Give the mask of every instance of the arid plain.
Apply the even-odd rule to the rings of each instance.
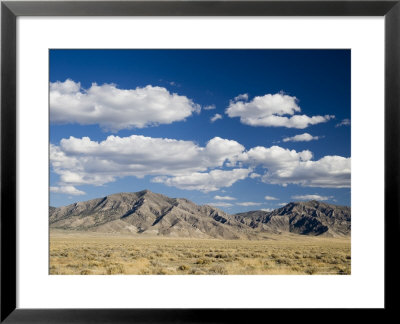
[[[232,240],[210,239],[133,237],[126,235],[121,235],[97,233],[75,233],[59,231],[52,231],[50,237],[50,274],[81,275],[131,274],[136,275],[217,275],[224,274],[247,275],[267,274],[322,275],[350,274],[351,255],[349,238],[333,238],[292,235],[270,235],[262,240]]]

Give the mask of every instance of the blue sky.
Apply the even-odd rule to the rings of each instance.
[[[185,197],[199,204],[212,204],[230,213],[259,209],[273,209],[291,201],[316,199],[343,205],[350,205],[350,91],[350,50],[50,50],[50,205],[59,206],[100,197],[117,192],[133,192],[146,189],[172,197]]]

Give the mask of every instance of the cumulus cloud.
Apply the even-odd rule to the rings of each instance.
[[[222,115],[220,114],[215,114],[214,116],[210,118],[210,120],[212,123],[218,120],[218,119],[222,119]]]
[[[258,178],[262,177],[261,176],[260,174],[255,173],[251,173],[249,177],[253,179]]]
[[[296,184],[308,187],[337,188],[349,188],[351,183],[351,158],[347,158],[339,156],[326,156],[316,161],[299,161],[291,163],[288,163],[283,167],[279,165],[269,169],[262,178],[263,182],[274,184],[280,184],[285,186],[288,184]]]
[[[83,191],[79,190],[73,186],[69,185],[67,186],[58,186],[60,187],[54,186],[50,187],[50,191],[55,193],[59,193],[73,195],[83,195],[87,194]]]
[[[213,170],[207,173],[203,173],[197,172],[191,174],[173,177],[157,177],[153,179],[153,182],[162,183],[168,186],[176,187],[180,189],[191,190],[199,190],[205,192],[214,191],[218,190],[223,187],[229,187],[239,180],[245,179],[251,171],[251,169],[234,169],[229,171],[221,170]]]
[[[298,195],[292,196],[293,199],[302,200],[314,200],[325,201],[330,199],[334,197],[332,196],[322,196],[315,194],[310,194],[306,195]]]
[[[239,202],[241,203],[236,203],[236,205],[249,207],[250,206],[256,206],[261,205],[261,203],[253,202]]]
[[[212,110],[216,109],[216,107],[213,103],[212,105],[207,105],[202,108],[205,110]]]
[[[50,145],[50,157],[53,169],[60,176],[61,182],[73,185],[84,184],[100,185],[114,181],[119,177],[130,176],[143,177],[147,175],[167,175],[171,176],[186,175],[201,171],[205,171],[209,168],[222,167],[226,161],[237,159],[237,155],[242,154],[244,147],[235,141],[215,137],[208,142],[205,147],[201,147],[191,141],[187,141],[159,138],[154,138],[136,135],[127,137],[109,136],[102,142],[93,141],[87,137],[80,138],[71,137],[67,139],[62,139],[59,146]]]
[[[98,85],[94,82],[89,89],[83,89],[80,83],[67,79],[67,81],[50,83],[50,120],[54,123],[76,123],[84,125],[99,124],[103,129],[111,131],[117,131],[122,129],[141,128],[161,124],[170,124],[176,121],[180,121],[184,120],[195,112],[200,112],[201,107],[185,96],[179,95],[175,93],[170,93],[166,88],[153,86],[149,85],[143,88],[127,89],[119,89],[115,84],[108,84]]]
[[[269,169],[283,168],[287,168],[301,161],[307,161],[311,160],[312,156],[312,152],[308,150],[304,150],[299,152],[292,150],[286,149],[275,145],[268,148],[266,147],[259,146],[252,148],[243,154],[241,156],[242,160],[254,165],[262,165]]]
[[[62,139],[59,146],[51,145],[50,150],[50,157],[53,170],[60,176],[60,183],[64,185],[80,185],[84,184],[101,185],[114,181],[118,178],[128,176],[143,177],[147,175],[156,176],[153,181],[184,189],[194,189],[207,192],[217,190],[222,187],[228,187],[237,181],[246,178],[251,171],[250,169],[234,169],[229,171],[219,170],[206,171],[213,168],[222,167],[226,161],[237,159],[237,155],[242,154],[244,147],[235,141],[227,140],[217,137],[210,140],[205,147],[200,147],[193,142],[133,135],[129,137],[110,136],[102,142],[92,141],[89,137]]]
[[[277,200],[279,199],[271,196],[265,196],[265,198],[264,196],[265,200],[271,201],[273,200]]]
[[[230,118],[239,117],[241,122],[244,124],[252,126],[281,127],[303,129],[311,125],[313,125],[326,122],[335,117],[332,115],[319,116],[295,115],[301,111],[301,109],[298,105],[298,101],[296,97],[287,95],[283,93],[279,93],[275,94],[267,94],[263,96],[255,96],[252,101],[247,102],[247,98],[237,99],[240,95],[231,101],[228,107],[225,111]],[[290,115],[288,117],[284,115]]]
[[[191,141],[149,137],[137,135],[122,137],[112,135],[100,142],[92,140],[88,137],[79,138],[71,137],[60,141],[59,145],[50,144],[50,158],[52,171],[59,175],[59,186],[77,186],[86,184],[98,186],[129,176],[140,178],[147,176],[152,177],[152,181],[183,189],[207,192],[231,186],[238,181],[252,176],[254,168],[265,169],[260,181],[268,183],[281,185],[294,184],[311,187],[330,187],[335,188],[350,187],[350,158],[335,156],[326,156],[316,161],[312,161],[313,154],[309,150],[298,151],[286,149],[278,146],[266,147],[259,146],[246,150],[244,146],[236,141],[215,137],[208,141],[205,146],[201,146]]]
[[[326,187],[339,188],[350,187],[351,167],[351,157],[347,158],[339,156],[326,156],[316,161],[312,161],[313,154],[309,150],[297,151],[283,148],[278,146],[266,147],[258,146],[251,149],[238,156],[238,160],[253,167],[260,166],[264,167],[266,171],[261,179],[264,183],[279,184],[285,186],[289,184],[298,184],[303,186],[316,187]]]
[[[348,126],[352,125],[351,124],[351,123],[350,119],[343,119],[340,123],[336,124],[335,127]]]
[[[247,101],[248,99],[248,94],[246,93],[244,94],[240,94],[234,98],[234,101],[238,101],[240,100]]]
[[[216,195],[214,198],[214,199],[219,200],[236,200],[236,198],[228,196],[222,196]]]
[[[283,142],[290,142],[288,141],[295,142],[306,142],[314,140],[317,140],[321,137],[317,136],[313,136],[308,133],[306,133],[302,134],[296,135],[292,137],[287,137],[283,139]]]

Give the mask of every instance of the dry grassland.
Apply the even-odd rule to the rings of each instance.
[[[234,274],[238,275],[267,274],[350,274],[351,255],[350,246],[350,239],[336,239],[290,235],[285,236],[281,235],[270,236],[264,240],[214,240],[171,238],[148,238],[116,235],[79,233],[52,232],[50,236],[50,275],[96,275],[127,274],[144,275],[148,274],[171,275],[209,275]]]

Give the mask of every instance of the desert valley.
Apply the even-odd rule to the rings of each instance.
[[[49,207],[50,243],[50,274],[76,274],[80,275],[113,274],[173,274],[177,275],[228,274],[350,274],[351,256],[350,242],[351,224],[351,207],[333,205],[313,200],[305,202],[293,202],[272,211],[257,210],[231,215],[217,208],[207,205],[200,206],[184,198],[172,198],[146,190],[134,193],[121,193],[57,208]]]

